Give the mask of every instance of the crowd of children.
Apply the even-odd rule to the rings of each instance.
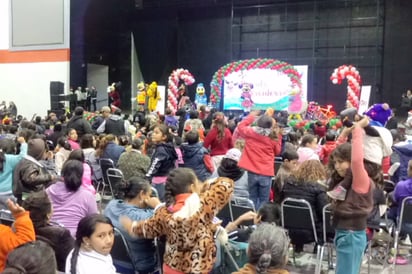
[[[16,267],[12,255],[20,244],[37,240],[46,242],[55,254],[54,265],[60,271],[68,273],[116,273],[110,254],[113,244],[115,227],[124,234],[129,244],[135,269],[142,273],[152,273],[160,263],[164,273],[210,273],[214,270],[218,245],[214,235],[223,229],[215,217],[232,198],[249,200],[258,213],[249,212],[225,227],[227,232],[236,231],[239,240],[249,241],[250,262],[238,273],[270,273],[286,267],[288,239],[270,234],[280,222],[279,205],[286,197],[304,199],[311,205],[318,234],[322,231],[322,211],[325,204],[332,203],[337,259],[336,273],[358,273],[366,246],[368,232],[378,228],[375,221],[380,218],[379,206],[382,202],[382,159],[391,155],[392,137],[385,128],[372,127],[367,116],[340,130],[329,129],[319,121],[314,129],[287,129],[271,108],[265,112],[252,111],[243,117],[231,120],[231,128],[224,113],[204,109],[200,119],[197,110],[185,111],[179,120],[168,108],[164,117],[155,113],[134,115],[140,119],[130,124],[130,131],[124,135],[94,133],[110,116],[97,117],[91,126],[78,112],[69,120],[51,115],[35,123],[23,120],[1,126],[0,149],[0,207],[9,209],[16,220],[14,232],[1,225],[0,244],[0,269]],[[114,198],[99,215],[97,183],[104,177],[98,161],[103,158],[111,159],[124,175],[124,181],[114,187]],[[304,244],[313,241],[309,231],[289,230],[289,236],[297,252],[302,251]],[[166,245],[163,258],[159,258],[153,247],[151,239],[165,237]],[[408,180],[400,183],[395,190],[395,200],[399,203],[408,195]],[[257,229],[240,227],[242,222],[254,219]],[[279,168],[275,168],[274,157],[281,157],[282,163]],[[264,236],[267,246],[257,246]],[[157,198],[150,197],[155,191]],[[17,198],[17,204],[10,199]]]

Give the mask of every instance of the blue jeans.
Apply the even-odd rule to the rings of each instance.
[[[152,184],[153,187],[157,190],[158,194],[159,197],[158,197],[160,201],[164,202],[165,190],[165,183],[160,183],[162,184]]]
[[[253,202],[257,211],[260,207],[260,206],[269,201],[271,184],[272,182],[272,177],[270,176],[261,175],[248,171],[248,181],[249,195],[249,199],[253,201]]]
[[[336,269],[336,274],[358,274],[360,269],[363,256],[367,243],[366,231],[364,230],[359,231],[343,230],[336,230],[335,238],[336,254],[337,258]]]

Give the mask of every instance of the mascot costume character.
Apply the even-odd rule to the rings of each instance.
[[[121,102],[119,90],[119,83],[112,83],[112,85],[108,87],[107,91],[109,96],[109,106],[113,107],[120,108]]]
[[[252,99],[252,94],[253,84],[245,82],[239,85],[239,87],[241,90],[242,91],[241,96],[242,101],[241,105],[244,109],[245,112],[250,112],[252,107],[254,104],[253,100]]]
[[[146,103],[146,86],[144,82],[139,82],[137,85],[137,93],[136,100],[138,105],[142,105],[143,107]]]
[[[205,89],[203,83],[199,83],[196,88],[195,105],[196,103],[197,109],[199,109],[201,105],[207,105],[207,97],[205,93]]]
[[[148,104],[148,108],[149,112],[151,112],[155,111],[159,100],[160,100],[160,95],[158,91],[158,86],[156,82],[154,81],[148,86],[147,90]]]

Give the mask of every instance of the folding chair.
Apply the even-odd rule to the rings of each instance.
[[[107,170],[110,168],[115,168],[112,160],[107,158],[102,158],[100,159],[99,160],[99,164],[101,168],[102,174],[102,180],[98,185],[96,190],[99,191],[100,185],[102,185],[101,194],[102,199],[106,197],[104,195],[105,193],[106,187],[109,187],[111,193],[111,197],[113,197],[113,191],[109,183],[107,176]]]
[[[399,221],[397,225],[395,230],[394,247],[394,254],[393,267],[395,268],[396,264],[396,260],[398,252],[398,244],[400,232],[402,231],[402,225],[404,224],[408,224],[412,225],[412,196],[409,196],[404,198],[402,202],[401,207],[399,218]]]
[[[318,260],[320,253],[320,246],[317,235],[316,227],[312,210],[311,206],[308,201],[303,199],[287,198],[281,203],[281,223],[283,228],[287,230],[295,229],[299,229],[310,230],[313,232],[314,241],[317,247],[317,255],[316,259]],[[293,250],[293,262],[296,266],[296,261],[294,247]]]
[[[230,203],[229,202],[230,206],[232,215],[232,221],[236,220],[238,218],[245,213],[249,212],[250,211],[255,211],[253,207],[247,207]],[[246,221],[242,223],[242,225],[249,226],[254,224],[252,219],[251,221]]]
[[[233,216],[232,211],[231,204],[229,201],[220,211],[216,216],[218,218],[221,220],[222,220],[222,226],[225,227],[228,223],[233,221]]]
[[[152,194],[152,195],[150,196],[155,197],[159,198],[158,192],[156,188],[152,187],[151,186]]]
[[[242,197],[238,197],[234,196],[235,197],[232,197],[231,201],[236,205],[247,207],[253,209],[253,211],[255,211],[255,207],[253,201],[247,198]]]
[[[326,204],[328,205],[325,205],[322,211],[323,225],[322,234],[323,232],[323,243],[320,250],[320,254],[318,264],[315,273],[320,274],[322,270],[322,264],[325,247],[328,251],[328,265],[329,269],[333,269],[333,237],[327,236],[330,235],[334,235],[335,231],[331,224],[331,212],[330,208],[331,204]]]
[[[130,251],[126,240],[122,233],[118,228],[114,228],[114,235],[115,233],[114,243],[111,251],[111,255],[113,260],[113,263],[116,268],[116,271],[123,274],[133,274],[135,273],[135,269],[130,255]]]
[[[9,210],[1,209],[0,212],[0,224],[6,225],[11,227],[14,222],[15,221],[13,216]]]
[[[120,184],[124,179],[124,178],[123,174],[121,170],[116,168],[108,168],[106,172],[106,176],[108,181],[108,185],[111,191],[112,197],[114,197],[114,194],[113,189],[116,189],[116,186]]]

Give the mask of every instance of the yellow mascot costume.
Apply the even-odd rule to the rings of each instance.
[[[147,91],[147,95],[149,99],[148,102],[148,110],[151,112],[155,111],[157,106],[157,104],[160,99],[160,95],[157,88],[157,83],[154,81],[148,86]]]
[[[136,99],[138,105],[143,105],[144,107],[146,100],[146,96],[145,83],[143,82],[139,82],[137,85],[137,90],[138,88]]]

